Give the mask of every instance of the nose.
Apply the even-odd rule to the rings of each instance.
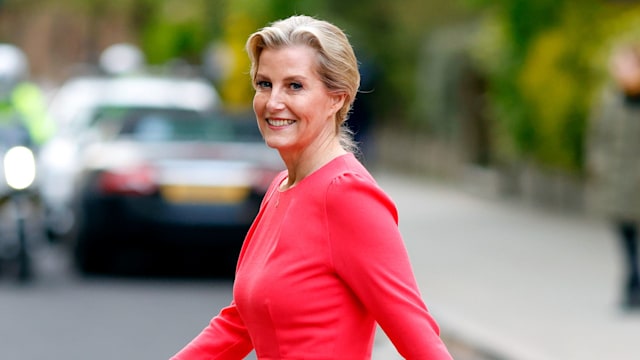
[[[284,104],[284,98],[282,92],[276,88],[273,88],[269,95],[269,97],[267,101],[267,109],[270,111],[275,111],[284,109],[285,105]]]

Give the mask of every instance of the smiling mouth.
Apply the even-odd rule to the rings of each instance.
[[[269,125],[276,127],[280,127],[290,125],[296,122],[294,121],[296,120],[280,119],[275,119],[267,118],[266,120]]]

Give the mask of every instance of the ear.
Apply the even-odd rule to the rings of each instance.
[[[343,107],[347,97],[347,94],[344,92],[337,92],[331,94],[332,106],[332,110],[336,112],[337,112]]]

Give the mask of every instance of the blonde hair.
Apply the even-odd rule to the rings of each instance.
[[[360,77],[357,59],[345,33],[336,26],[328,22],[308,16],[298,15],[274,22],[249,36],[245,47],[251,61],[250,76],[254,81],[258,67],[260,55],[264,49],[276,49],[290,46],[303,45],[313,48],[317,54],[317,73],[329,91],[337,91],[345,93],[346,97],[344,105],[336,114],[336,131],[340,139],[341,144],[346,151],[357,152],[357,146],[353,139],[353,135],[350,129],[346,126],[346,122],[360,84]]]

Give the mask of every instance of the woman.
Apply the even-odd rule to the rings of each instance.
[[[345,34],[332,24],[305,16],[294,16],[273,24],[251,35],[247,42],[255,93],[253,104],[259,128],[267,144],[279,152],[287,168],[273,182],[264,199],[260,211],[248,233],[238,261],[232,304],[211,320],[210,325],[172,359],[242,359],[254,348],[259,359],[370,359],[377,321],[400,352],[407,359],[451,359],[439,335],[439,330],[421,298],[397,224],[397,212],[394,205],[352,153],[355,147],[346,128],[345,121],[359,85],[357,61]]]

